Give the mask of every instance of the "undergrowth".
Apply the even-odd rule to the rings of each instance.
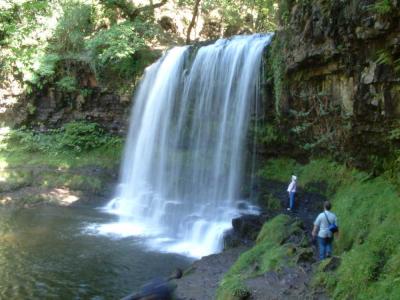
[[[118,164],[122,148],[122,138],[110,135],[104,132],[98,124],[86,122],[72,122],[59,129],[52,130],[45,132],[38,132],[24,128],[9,131],[1,141],[0,154],[0,160],[3,166],[15,167],[18,166],[31,166],[36,165],[58,167],[64,169],[93,165],[106,168],[111,168]]]
[[[338,215],[340,230],[340,239],[336,240],[334,246],[335,254],[340,256],[342,264],[334,271],[323,271],[322,266],[314,277],[314,286],[323,285],[335,299],[397,299],[400,292],[400,248],[398,244],[400,237],[398,226],[400,218],[400,201],[397,189],[384,174],[378,177],[373,177],[369,174],[348,168],[337,163],[327,160],[312,160],[308,165],[301,165],[290,159],[276,159],[270,161],[259,171],[259,175],[268,178],[287,182],[293,173],[298,175],[299,186],[309,191],[314,183],[323,183],[326,188],[318,191],[328,197],[333,202],[333,211]]]
[[[59,129],[52,130],[45,132],[39,132],[24,128],[13,130],[2,130],[0,137],[0,192],[13,192],[25,187],[32,187],[48,189],[62,187],[93,193],[100,193],[110,180],[106,175],[116,170],[120,160],[122,148],[122,138],[107,134],[97,123],[83,122],[72,122]]]
[[[270,270],[278,270],[284,263],[288,263],[287,257],[288,253],[288,244],[283,243],[294,233],[299,230],[300,223],[295,221],[286,215],[279,215],[270,221],[265,223],[258,236],[254,247],[242,254],[231,268],[225,275],[218,288],[217,295],[217,300],[238,299],[249,294],[249,292],[244,282],[246,279],[260,275]]]

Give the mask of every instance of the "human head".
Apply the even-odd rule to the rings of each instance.
[[[331,209],[331,205],[330,201],[325,201],[324,204],[324,209],[329,211]]]
[[[292,174],[292,178],[291,176],[292,181],[296,181],[297,180],[297,176],[293,175]]]

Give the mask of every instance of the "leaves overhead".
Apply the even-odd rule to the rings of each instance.
[[[221,29],[217,31],[217,37],[250,32],[275,30],[274,19],[277,1],[265,0],[156,0],[151,1],[117,0],[2,0],[0,6],[0,87],[17,83],[21,92],[41,91],[51,87],[66,93],[81,94],[88,88],[99,86],[114,89],[123,86],[130,90],[135,82],[141,75],[145,67],[158,57],[160,51],[152,47],[158,43],[168,44],[168,38],[159,23],[162,14],[156,15],[156,9],[182,9],[182,14],[171,18],[172,22],[183,22],[186,29],[174,32],[183,42],[195,26],[196,37],[204,24],[197,19],[207,20],[214,18],[212,22],[216,22]],[[176,36],[174,42],[170,39],[170,44],[180,40]]]

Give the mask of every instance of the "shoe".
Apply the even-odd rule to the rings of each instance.
[[[290,209],[292,208],[287,208],[288,211],[292,210]]]

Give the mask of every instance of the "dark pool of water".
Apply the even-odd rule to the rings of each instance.
[[[183,256],[172,254],[158,253],[145,248],[141,239],[132,237],[120,239],[86,233],[85,228],[91,224],[99,224],[108,223],[115,218],[91,207],[60,208],[56,207],[14,210],[6,209],[0,209],[0,299],[118,299],[138,288],[153,277],[169,275],[176,267],[185,268],[190,264],[191,260]]]

